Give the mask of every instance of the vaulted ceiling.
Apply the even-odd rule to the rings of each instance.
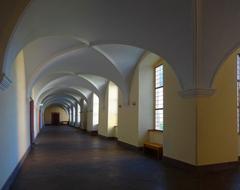
[[[164,1],[154,0],[150,4],[148,0],[135,1],[123,0],[103,0],[99,1],[93,0],[54,0],[48,1],[36,0],[32,0],[19,20],[9,41],[5,56],[2,72],[11,78],[11,68],[18,53],[23,50],[26,69],[26,75],[28,91],[28,95],[33,97],[37,103],[47,103],[52,102],[54,104],[63,102],[67,105],[81,99],[87,100],[92,92],[98,95],[100,99],[104,99],[104,92],[109,81],[114,82],[118,86],[127,102],[131,86],[131,81],[136,67],[139,62],[145,53],[152,52],[159,55],[165,59],[170,63],[182,83],[184,88],[188,88],[192,86],[192,75],[188,75],[193,71],[192,66],[193,55],[192,50],[193,41],[192,0],[179,1],[173,0]]]

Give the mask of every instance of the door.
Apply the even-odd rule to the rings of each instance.
[[[59,125],[60,121],[60,114],[57,112],[53,112],[51,115],[51,121],[52,125]]]

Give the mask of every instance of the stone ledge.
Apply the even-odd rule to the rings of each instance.
[[[201,97],[210,96],[211,96],[215,93],[215,89],[189,89],[187,90],[179,91],[179,95],[185,98]]]

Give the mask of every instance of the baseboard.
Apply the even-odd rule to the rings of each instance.
[[[117,140],[118,144],[123,147],[130,150],[138,151],[138,152],[143,150],[143,147],[139,147],[126,143],[122,141]]]
[[[19,173],[24,162],[31,150],[31,146],[30,146],[25,153],[22,158],[17,165],[9,177],[5,183],[2,188],[2,190],[8,190],[12,187],[11,186],[15,180],[18,174]]]
[[[183,169],[189,171],[193,171],[193,173],[196,169],[196,166],[192,165],[188,163],[184,162],[171,158],[164,156],[162,158],[164,164],[170,166],[177,167],[175,168]]]
[[[222,171],[223,170],[236,169],[240,166],[240,162],[239,161],[235,161],[233,162],[228,162],[216,164],[213,164],[201,166],[197,166],[198,171],[199,173],[214,172]]]
[[[98,136],[98,131],[89,131],[90,135],[93,136]]]
[[[98,134],[99,137],[106,140],[116,141],[118,139],[115,137],[109,137]]]
[[[212,164],[200,166],[192,165],[188,163],[177,160],[164,156],[163,155],[163,160],[164,164],[166,164],[170,166],[173,166],[177,168],[182,169],[193,172],[197,174],[203,174],[211,172],[215,172],[232,169],[236,169],[239,167],[240,163],[239,161],[229,162],[224,163]]]

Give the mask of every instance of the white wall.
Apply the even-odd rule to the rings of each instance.
[[[12,81],[13,83],[10,88],[5,91],[0,93],[0,118],[1,122],[0,131],[0,148],[1,152],[0,157],[0,189],[6,181],[25,153],[30,145],[29,109],[29,101],[26,96],[26,87],[25,74],[24,55],[21,51],[17,58],[16,62],[13,67],[12,74]]]

